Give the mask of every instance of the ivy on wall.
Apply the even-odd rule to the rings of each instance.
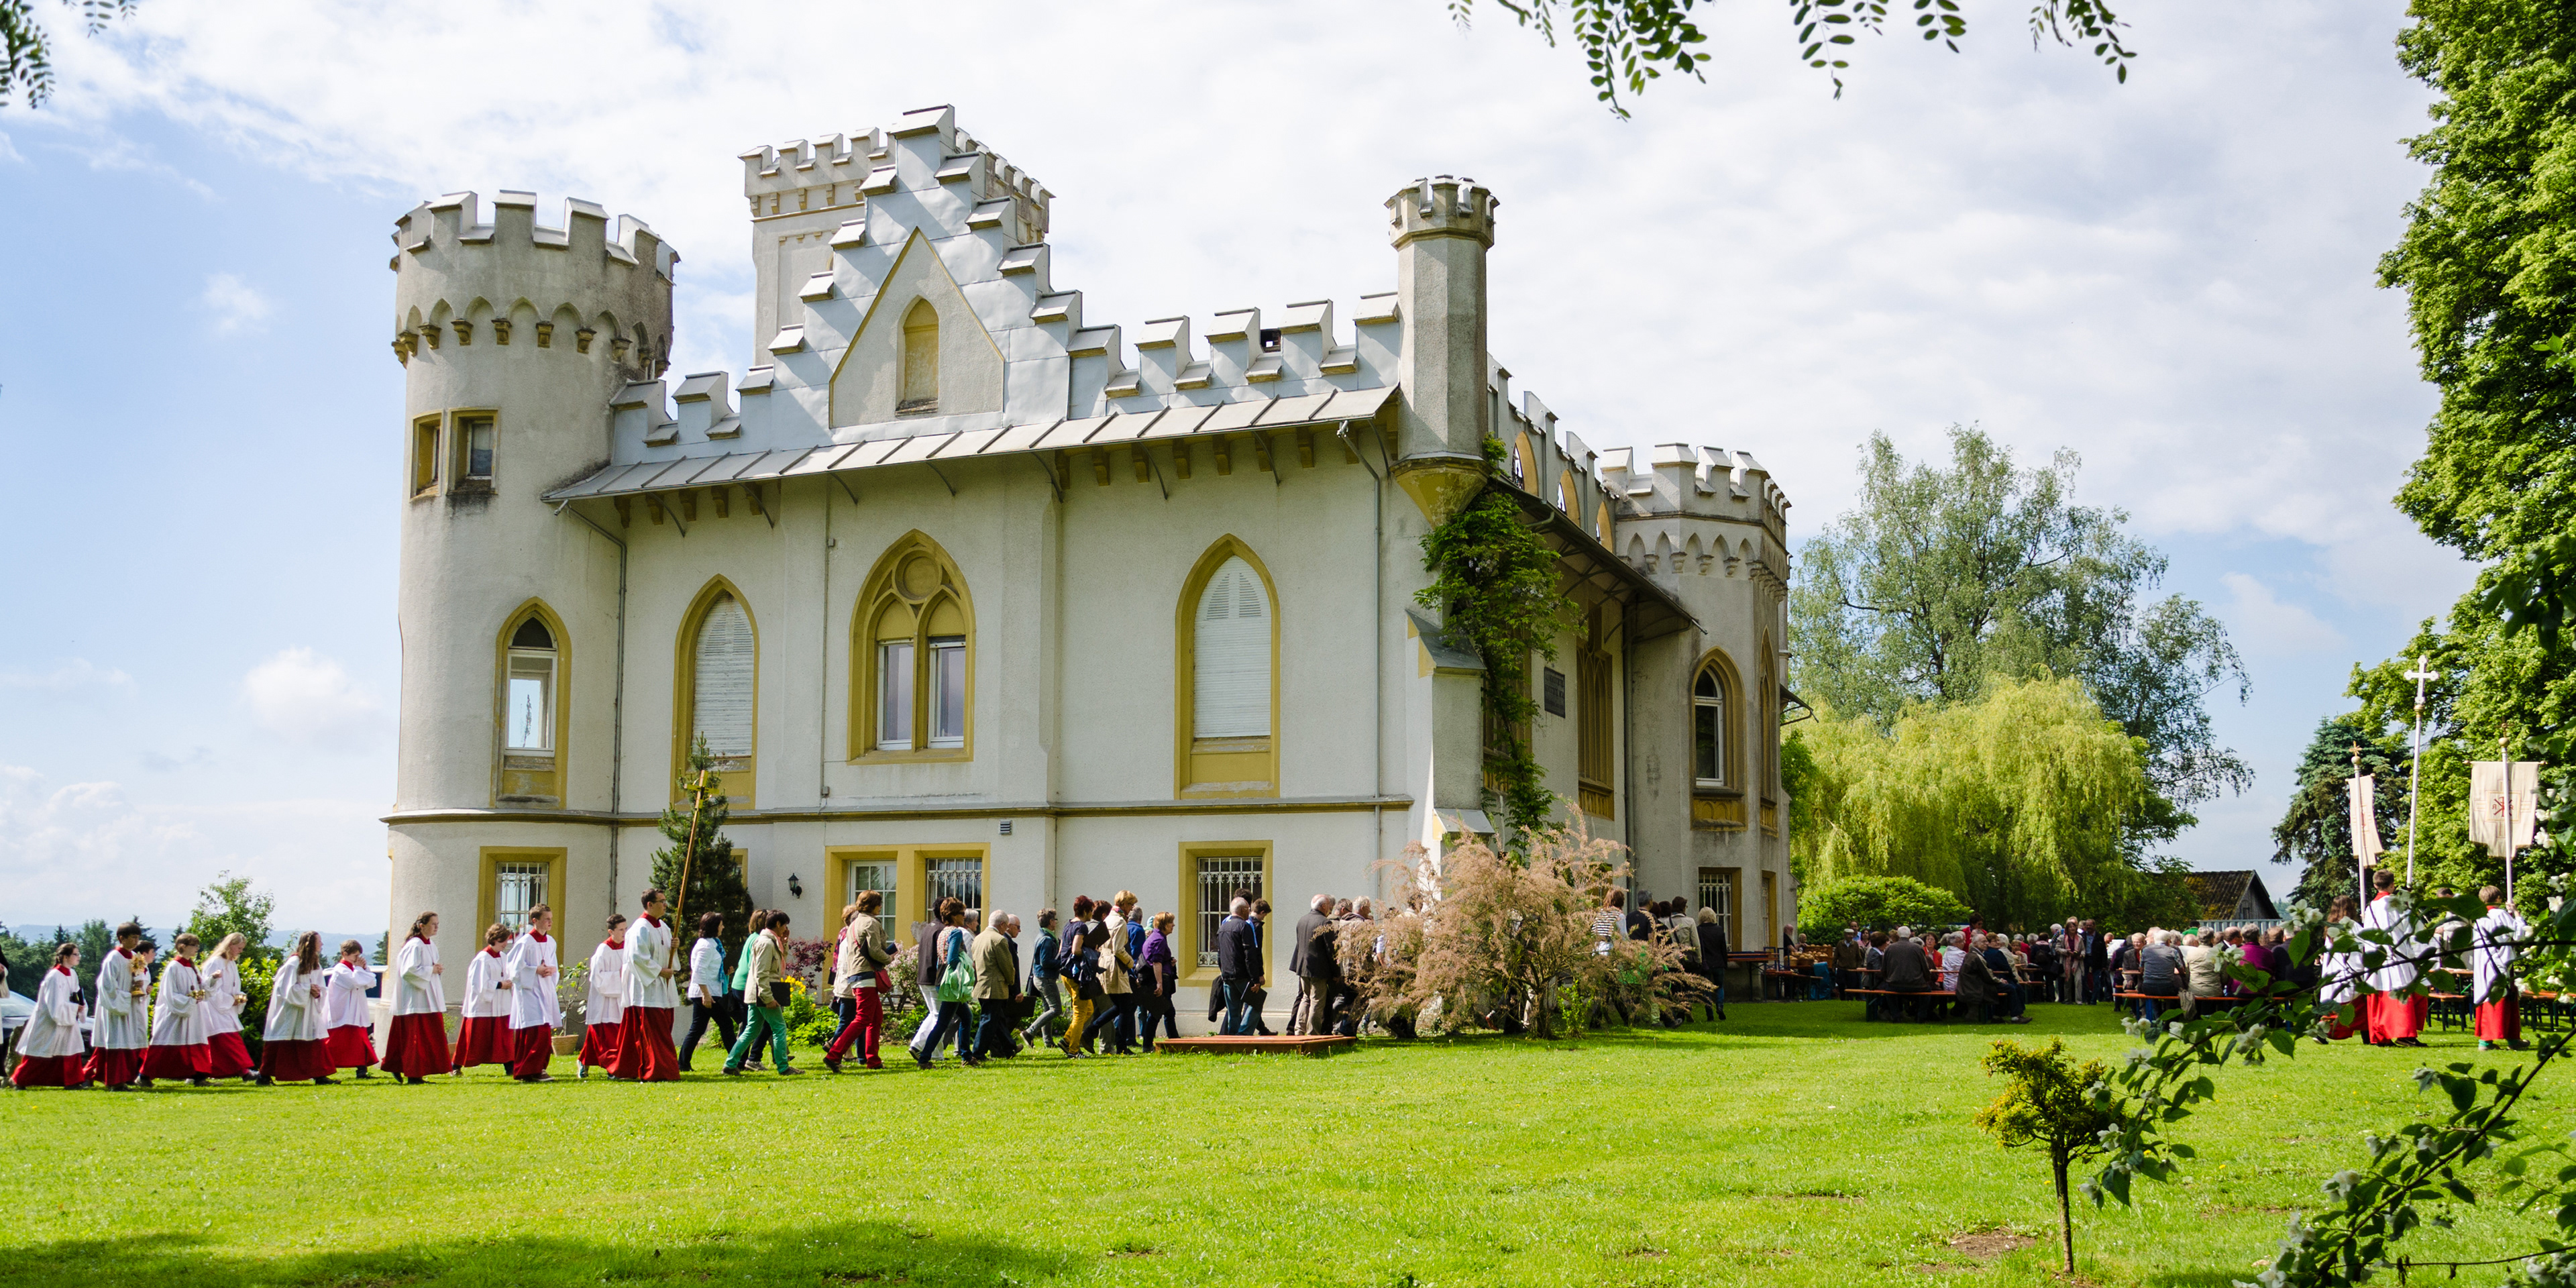
[[[1471,645],[1483,661],[1484,766],[1488,809],[1499,803],[1508,823],[1507,848],[1519,850],[1526,832],[1546,825],[1555,803],[1527,735],[1538,705],[1530,695],[1531,655],[1554,658],[1556,636],[1567,627],[1570,607],[1558,588],[1555,553],[1521,517],[1519,507],[1494,478],[1507,452],[1500,439],[1488,435],[1482,443],[1490,480],[1474,499],[1422,538],[1426,566],[1435,579],[1416,596],[1422,606],[1441,612],[1450,643]]]

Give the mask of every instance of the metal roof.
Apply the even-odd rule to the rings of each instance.
[[[1502,487],[1575,578],[1634,607],[1636,615],[1632,638],[1639,643],[1700,625],[1675,596],[1626,563],[1589,532],[1541,498],[1509,484]]]
[[[988,457],[1234,432],[1264,432],[1374,418],[1395,391],[1392,386],[1135,411],[1117,410],[1103,416],[961,432],[946,431],[804,448],[743,452],[606,466],[588,476],[544,494],[545,501],[556,502],[724,484],[756,484],[776,479],[972,457]]]

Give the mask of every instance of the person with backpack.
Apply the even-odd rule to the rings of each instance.
[[[1126,946],[1127,932],[1130,924],[1115,904],[1101,921],[1098,972],[1103,996],[1111,1012],[1104,1041],[1112,1055],[1131,1055],[1135,1053],[1133,1041],[1137,1010],[1133,969],[1136,963]]]
[[[953,1037],[957,1041],[963,1062],[972,1067],[983,1062],[973,1051],[970,1004],[976,977],[968,932],[962,927],[967,913],[961,900],[951,896],[938,903],[937,933],[929,939],[931,964],[923,973],[937,972],[930,999],[936,1006],[928,1036],[910,1048],[918,1068],[931,1069],[941,1044]]]

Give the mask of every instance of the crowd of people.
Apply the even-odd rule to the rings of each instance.
[[[272,976],[257,1063],[243,1040],[242,935],[231,935],[206,954],[195,935],[176,935],[166,962],[139,924],[127,922],[89,979],[91,1004],[84,1006],[79,947],[57,948],[18,1042],[10,1086],[126,1090],[172,1081],[200,1087],[231,1077],[262,1085],[386,1076],[408,1086],[492,1064],[520,1082],[547,1082],[563,1015],[563,954],[550,906],[538,905],[519,929],[491,924],[465,962],[456,1031],[448,1031],[448,985],[437,913],[421,913],[380,971],[352,939],[326,964],[317,932],[298,936]],[[1045,1046],[1072,1058],[1143,1053],[1180,1032],[1175,1003],[1182,977],[1172,911],[1143,916],[1131,891],[1107,899],[1076,898],[1069,919],[1043,909],[1024,969],[1021,918],[944,898],[915,930],[906,983],[918,991],[924,1013],[904,1044],[915,1064],[929,1069],[949,1050],[966,1067]],[[791,914],[756,909],[740,946],[727,948],[723,915],[703,914],[682,957],[661,890],[645,891],[638,920],[612,914],[583,971],[575,1075],[652,1083],[687,1073],[711,1028],[725,1056],[721,1073],[737,1077],[766,1060],[783,1077],[803,1072],[790,1060]],[[836,1031],[822,1052],[825,1069],[881,1068],[901,955],[881,918],[883,895],[869,890],[844,909],[824,967]],[[1370,901],[1317,895],[1296,928],[1288,963],[1299,985],[1287,1022],[1294,1033],[1356,1033],[1355,989],[1343,979],[1336,938],[1343,924],[1371,917]],[[1269,901],[1239,891],[1217,929],[1209,1018],[1222,1034],[1267,1034]],[[369,1000],[380,991],[392,1011],[381,1054],[375,1045]],[[680,1006],[690,1011],[685,1036],[673,1041]]]
[[[2092,919],[2068,919],[2036,934],[1994,934],[1967,927],[1926,940],[1909,927],[1867,932],[1850,926],[1829,952],[1829,968],[1838,990],[1871,998],[1876,1017],[1931,1019],[1945,1002],[1997,1022],[2027,1023],[2030,1002],[2126,1006],[2149,1021],[2176,1014],[2186,1019],[2214,1006],[2233,1005],[2243,986],[2222,969],[2230,963],[2312,990],[2336,1013],[2321,1041],[2361,1034],[2371,1045],[2418,1046],[2436,988],[2408,991],[2429,969],[2464,975],[2479,1046],[2522,1048],[2515,964],[2525,926],[2492,885],[2479,892],[2489,911],[2473,925],[2468,965],[2441,965],[2433,943],[2446,937],[2437,926],[2428,939],[2394,898],[2395,875],[2383,868],[2373,877],[2376,893],[2367,908],[2348,895],[2335,899],[2326,914],[2329,924],[2385,933],[2389,943],[2352,952],[2325,952],[2304,966],[2291,960],[2285,927],[2176,930],[2154,927],[2124,935],[2107,933]],[[2383,960],[2374,968],[2364,958],[2375,948]]]
[[[550,907],[537,906],[520,929],[491,924],[464,965],[459,1025],[451,1039],[437,913],[421,913],[380,973],[354,939],[326,961],[318,932],[299,935],[272,974],[256,1063],[244,1039],[243,935],[229,934],[208,951],[194,934],[175,935],[167,962],[139,924],[120,925],[83,1002],[79,947],[58,946],[16,1046],[10,1086],[128,1089],[238,1077],[261,1085],[387,1076],[407,1085],[492,1064],[523,1083],[547,1082],[561,1025],[563,956]],[[2466,967],[2446,967],[2393,896],[2393,877],[2381,870],[2370,905],[2338,898],[2327,919],[2383,933],[2390,944],[2375,967],[2356,951],[2292,963],[2282,928],[2106,933],[2091,919],[2069,919],[2037,934],[1990,934],[1974,926],[1930,937],[1849,927],[1822,962],[1839,990],[1870,996],[1875,1017],[1930,1019],[1944,1003],[2002,1023],[2027,1023],[2030,1003],[2131,1006],[2148,1019],[2230,1004],[2241,986],[2222,969],[2230,962],[2313,989],[2335,1010],[2328,1037],[2362,1034],[2373,1045],[2419,1046],[2429,1000],[2414,984],[2430,968],[2466,976],[2480,1045],[2522,1046],[2514,963],[2525,927],[2490,886]],[[905,1040],[906,1055],[926,1070],[950,1051],[967,1068],[1044,1047],[1071,1059],[1138,1054],[1179,1035],[1175,1003],[1182,977],[1171,911],[1145,916],[1131,891],[1074,899],[1068,919],[1044,908],[1025,962],[1020,917],[944,899],[914,931],[906,977],[924,1012]],[[727,948],[723,915],[702,914],[684,957],[661,890],[645,891],[637,921],[613,914],[584,971],[576,1076],[647,1082],[677,1080],[714,1029],[729,1077],[763,1063],[790,1077],[791,915],[756,909],[740,947]],[[882,1069],[900,957],[872,890],[845,907],[823,963],[835,1029],[821,1056],[825,1070]],[[1355,1035],[1362,989],[1343,975],[1342,930],[1373,915],[1369,900],[1316,895],[1292,932],[1287,965],[1298,987],[1286,1021],[1289,1033]],[[1269,903],[1244,890],[1216,928],[1208,1019],[1222,1035],[1267,1034]],[[1627,891],[1612,889],[1591,921],[1597,939],[1664,939],[1708,985],[1705,1004],[1723,1021],[1730,951],[1722,919],[1679,898],[1629,908]],[[369,1000],[380,991],[393,1013],[379,1054]],[[685,1036],[674,1044],[678,1008],[691,1012]]]

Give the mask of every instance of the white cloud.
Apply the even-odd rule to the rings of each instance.
[[[2317,653],[2342,648],[2346,642],[2343,635],[2304,606],[2282,600],[2267,584],[2248,574],[2232,572],[2222,575],[2221,582],[2230,594],[2230,601],[2218,611],[2232,638],[2247,654],[2272,655]]]
[[[0,672],[0,689],[33,690],[64,692],[87,688],[102,688],[132,691],[135,685],[131,676],[121,670],[100,667],[86,659],[76,658],[45,672]]]
[[[341,932],[379,924],[384,916],[384,878],[379,811],[362,802],[306,799],[232,801],[210,806],[136,804],[118,782],[96,781],[54,786],[34,768],[0,765],[0,922],[39,927],[141,913],[150,925],[172,925],[185,917],[197,890],[223,870],[245,875],[279,898],[278,919],[286,927],[324,927]]]
[[[23,163],[25,159],[15,148],[9,136],[4,132],[0,132],[0,162]]]
[[[243,678],[240,691],[262,727],[292,743],[319,748],[353,750],[375,743],[384,731],[387,713],[381,700],[357,684],[337,661],[320,655],[308,647],[286,649],[253,667]]]
[[[208,276],[200,301],[215,317],[218,331],[224,333],[255,327],[266,319],[271,311],[271,301],[235,274],[219,273]]]

